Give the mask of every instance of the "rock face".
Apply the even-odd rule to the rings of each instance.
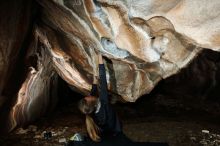
[[[0,108],[14,100],[12,107],[9,111],[10,127],[12,128],[20,124],[33,120],[48,110],[49,105],[56,102],[56,87],[58,75],[70,85],[72,89],[85,95],[87,94],[91,87],[93,72],[97,67],[95,59],[98,51],[105,57],[105,61],[109,91],[114,95],[120,97],[129,102],[133,102],[141,96],[150,92],[156,86],[159,81],[179,72],[182,68],[186,67],[190,62],[204,48],[208,48],[219,52],[220,45],[220,0],[196,0],[192,1],[182,0],[168,0],[164,1],[152,0],[60,0],[38,0],[34,1],[26,0],[19,0],[15,2],[11,0],[1,5],[1,16],[7,16],[7,19],[1,20],[1,33],[0,72],[1,76],[0,85]],[[17,71],[21,73],[16,77],[21,79],[13,80],[13,72]],[[19,83],[16,88],[12,88],[13,81]],[[37,13],[33,13],[33,6]],[[39,3],[39,7],[34,7]],[[13,93],[9,94],[12,89]]]
[[[141,0],[135,1],[110,1],[100,0],[95,1],[89,0],[85,1],[75,0],[66,0],[48,1],[38,0],[42,8],[42,25],[40,26],[45,35],[44,39],[47,43],[48,49],[52,51],[52,55],[57,73],[71,85],[77,88],[77,90],[84,92],[89,90],[93,73],[95,50],[102,52],[110,61],[105,63],[108,70],[108,77],[109,89],[123,98],[127,101],[134,101],[142,95],[150,92],[160,80],[178,72],[182,68],[186,66],[204,47],[210,48],[217,51],[219,47],[218,41],[216,37],[219,33],[220,24],[218,16],[220,2],[216,1],[205,5],[206,1],[195,1],[191,2],[187,1],[171,0],[164,2],[146,0],[146,1]]]

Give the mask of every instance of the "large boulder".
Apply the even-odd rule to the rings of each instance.
[[[220,2],[216,0],[211,3],[205,0],[188,1],[182,0],[155,1],[149,0],[128,1],[120,0],[115,1],[107,0],[89,0],[85,1],[75,0],[57,0],[52,1],[38,0],[42,8],[41,14],[42,23],[40,27],[44,35],[43,39],[47,42],[46,46],[50,50],[54,65],[59,75],[78,91],[83,92],[88,92],[91,87],[93,68],[96,68],[94,60],[96,49],[109,59],[106,62],[109,90],[127,101],[133,102],[141,96],[151,91],[157,84],[160,80],[168,77],[176,73],[185,66],[204,48],[209,48],[217,51],[219,48],[219,43],[218,36],[220,32],[220,19],[218,14],[220,11]]]

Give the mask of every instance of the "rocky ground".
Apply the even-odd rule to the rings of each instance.
[[[165,142],[167,142],[171,146],[220,146],[220,131],[219,118],[216,116],[204,111],[194,111],[188,107],[181,108],[173,107],[176,104],[169,104],[170,106],[163,107],[162,105],[153,106],[152,101],[139,101],[134,104],[116,104],[115,108],[119,113],[124,125],[124,133],[130,138],[135,141]],[[71,104],[58,107],[53,113],[43,117],[29,126],[17,129],[7,136],[1,137],[0,142],[2,146],[21,146],[25,145],[40,146],[62,146],[75,132],[85,132],[84,122],[84,118],[76,108],[76,104]],[[51,132],[52,136],[50,139],[44,139],[44,132]]]

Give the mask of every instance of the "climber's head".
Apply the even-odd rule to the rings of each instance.
[[[93,96],[87,96],[83,98],[79,101],[79,102],[78,106],[80,111],[84,114],[90,114],[94,111],[95,111],[98,99],[97,97]]]
[[[79,105],[78,105],[81,112],[86,115],[86,121],[85,119],[86,127],[87,131],[89,135],[92,140],[97,142],[101,139],[99,135],[99,128],[96,124],[93,119],[90,115],[91,113],[95,111],[98,101],[98,98],[94,96],[88,96],[86,97],[85,97],[79,101]]]

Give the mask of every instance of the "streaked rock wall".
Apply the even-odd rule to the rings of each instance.
[[[166,1],[166,3],[157,1],[93,1],[89,0],[83,1],[74,0],[58,1],[48,1],[38,0],[42,8],[42,25],[46,24],[46,27],[41,28],[45,33],[44,37],[52,47],[47,47],[55,52],[59,52],[59,56],[66,56],[66,61],[60,62],[56,62],[56,70],[65,80],[82,92],[89,90],[91,84],[93,69],[95,66],[94,62],[95,52],[99,51],[111,61],[107,63],[108,71],[108,77],[109,89],[116,94],[128,101],[134,101],[142,95],[150,92],[157,84],[160,80],[176,73],[185,66],[192,60],[205,44],[198,44],[199,40],[192,38],[190,34],[182,33],[180,29],[176,29],[176,25],[180,25],[174,17],[176,15],[173,11],[179,7],[185,7],[190,4],[183,1]],[[79,71],[81,76],[73,71],[66,72],[66,64],[72,64],[72,69]],[[182,12],[180,17],[185,17],[186,14]],[[215,49],[214,44],[208,48]],[[190,23],[188,19],[183,21]],[[84,80],[84,84],[78,82]],[[194,9],[187,8],[192,12]],[[53,33],[53,38],[49,35]],[[201,29],[195,27],[192,29]],[[194,26],[188,26],[192,28]],[[61,65],[59,69],[58,65]]]

